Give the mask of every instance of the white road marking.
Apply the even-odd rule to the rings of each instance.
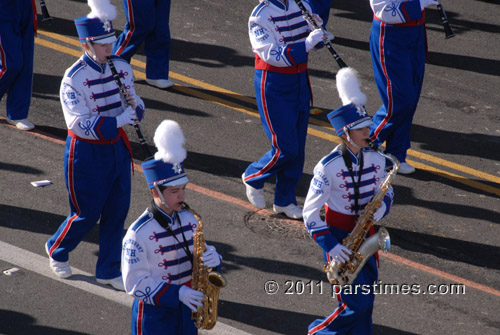
[[[62,279],[56,276],[49,267],[49,260],[48,258],[4,242],[0,240],[0,259],[17,267],[22,268],[84,291],[104,298],[131,308],[133,300],[133,298],[124,292],[117,291],[109,287],[98,284],[95,280],[94,275],[72,267],[73,276],[67,279]],[[209,331],[203,330],[198,333],[201,335],[209,335],[213,334],[228,335],[251,335],[251,334],[225,324],[219,321],[213,329]]]

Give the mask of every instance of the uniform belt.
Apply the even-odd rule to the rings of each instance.
[[[344,214],[330,209],[325,204],[325,220],[328,226],[331,226],[342,230],[351,231],[353,230],[356,224],[356,216],[352,215]],[[369,234],[370,235],[374,234],[374,229],[373,224],[370,229]]]
[[[84,142],[100,145],[106,145],[113,144],[119,141],[119,140],[123,140],[123,141],[129,152],[131,161],[133,166],[133,158],[131,146],[130,142],[126,133],[123,129],[124,128],[118,128],[118,135],[116,138],[108,140],[109,139],[95,140],[82,138],[78,136],[73,132],[69,129],[68,130],[68,136]]]
[[[301,63],[297,65],[286,67],[277,67],[269,64],[263,60],[256,54],[255,57],[255,69],[260,70],[265,70],[273,72],[288,74],[294,74],[303,72],[307,70],[307,62],[305,63]]]

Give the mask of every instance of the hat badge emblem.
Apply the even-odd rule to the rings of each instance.
[[[103,28],[106,32],[110,32],[112,30],[111,26],[111,22],[108,20],[107,20],[103,22]]]
[[[176,174],[180,174],[182,170],[181,166],[179,165],[181,164],[176,163],[178,164],[173,164],[172,169]]]
[[[364,108],[359,108],[361,107],[357,106],[356,109],[357,114],[362,117],[367,116],[367,112],[366,111]]]

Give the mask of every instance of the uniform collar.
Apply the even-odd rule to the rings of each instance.
[[[350,156],[351,160],[353,164],[358,165],[360,164],[360,160],[363,150],[363,148],[361,148],[361,149],[357,155],[353,153],[349,147],[345,146],[346,149]]]
[[[87,52],[85,52],[83,58],[84,61],[93,69],[98,72],[102,74],[105,72],[107,64],[106,63],[102,64],[101,64],[93,59]]]
[[[287,4],[283,3],[283,0],[267,0],[275,6],[281,9],[288,10],[288,2],[291,0],[289,0],[285,3]]]
[[[175,222],[174,217],[175,219],[176,214],[176,211],[173,211],[172,215],[169,214],[162,209],[154,202],[153,203],[156,208],[161,214],[165,219],[169,226],[172,226]]]

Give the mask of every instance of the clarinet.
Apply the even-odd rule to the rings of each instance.
[[[119,88],[120,94],[125,105],[128,107],[128,103],[125,98],[125,94],[126,92],[115,67],[110,57],[107,58],[107,59],[114,79]],[[147,160],[153,156],[143,135],[139,124],[135,123],[134,126],[136,132],[139,140],[139,142],[144,151]]]
[[[42,21],[45,21],[52,20],[52,18],[49,13],[44,0],[40,0],[40,5],[42,13]]]
[[[316,29],[321,29],[326,36],[326,32],[326,31],[323,27],[319,26],[311,15],[307,10],[303,4],[301,0],[295,0],[296,3],[302,12],[308,22],[312,26]],[[348,66],[345,63],[338,54],[333,47],[330,40],[326,37],[323,41],[323,42],[334,58],[341,69]]]
[[[455,36],[449,24],[447,16],[445,11],[441,4],[439,3],[437,6],[440,12],[441,18],[442,23],[444,28],[445,34],[445,38],[448,39]]]

